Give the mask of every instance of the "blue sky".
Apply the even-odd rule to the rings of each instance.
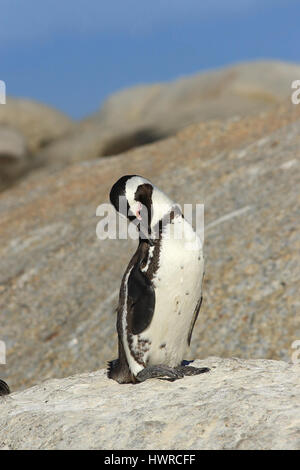
[[[164,81],[201,71],[241,61],[268,58],[300,62],[300,0],[162,0],[113,0],[107,1],[95,0],[0,0],[0,79],[5,81],[8,94],[33,98],[53,106],[78,119],[96,110],[107,96],[117,90],[137,84]]]

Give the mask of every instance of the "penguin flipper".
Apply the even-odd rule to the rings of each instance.
[[[144,273],[140,269],[138,263],[132,270],[128,280],[128,326],[130,330],[134,335],[139,334],[145,330],[150,324],[154,313],[155,305],[155,292],[152,283]]]
[[[10,393],[10,390],[8,386],[4,381],[0,379],[0,396],[7,395]]]

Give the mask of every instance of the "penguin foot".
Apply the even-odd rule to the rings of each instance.
[[[210,370],[210,369],[206,367],[201,368],[197,368],[192,366],[186,366],[183,365],[176,367],[176,371],[178,371],[184,375],[182,376],[190,376],[197,375],[211,371]]]
[[[116,360],[108,361],[107,366],[107,374],[109,378],[112,373],[113,369],[117,368],[118,364],[119,366],[119,361],[118,359],[114,359]]]
[[[148,379],[155,378],[159,378],[168,377],[169,379],[176,380],[182,378],[183,378],[184,374],[177,368],[173,368],[163,365],[158,365],[156,366],[149,366],[145,368],[136,375],[136,379],[138,382],[142,382]]]
[[[10,393],[10,390],[8,386],[4,381],[0,379],[0,396],[7,395]]]

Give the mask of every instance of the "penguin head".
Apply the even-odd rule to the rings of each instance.
[[[169,209],[173,203],[168,197],[147,179],[141,176],[135,175],[125,175],[118,180],[113,186],[110,192],[110,200],[116,211],[128,218],[131,221],[136,220],[140,222],[140,231],[148,233],[153,225],[158,222]],[[143,226],[143,230],[141,230],[141,226]]]
[[[147,209],[148,215],[151,214],[153,185],[150,181],[140,176],[134,175],[125,175],[118,180],[113,186],[110,192],[110,200],[116,211],[128,218],[130,220],[142,220],[142,209]]]

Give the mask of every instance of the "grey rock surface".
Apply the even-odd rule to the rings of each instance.
[[[299,237],[300,137],[300,106],[278,108],[273,112],[246,118],[205,123],[188,127],[176,136],[114,157],[72,165],[63,171],[46,174],[32,173],[24,182],[0,195],[0,334],[7,347],[7,366],[0,366],[0,376],[15,390],[38,383],[47,378],[60,377],[104,367],[107,361],[116,357],[116,309],[121,278],[137,242],[130,240],[99,240],[96,236],[96,226],[100,219],[96,215],[97,205],[108,201],[109,190],[114,182],[123,174],[143,174],[179,203],[205,203],[205,244],[206,268],[203,305],[193,333],[192,348],[186,359],[211,355],[225,357],[238,356],[244,358],[290,359],[292,342],[299,338],[300,274],[299,263],[300,241]]]
[[[201,375],[182,379],[175,382],[153,379],[138,385],[120,385],[107,378],[104,370],[58,380],[52,380],[24,391],[0,399],[0,449],[182,449],[300,449],[300,385],[299,380],[300,366],[278,361],[260,360],[223,359],[211,357],[194,363],[198,366],[210,366],[211,372]]]

